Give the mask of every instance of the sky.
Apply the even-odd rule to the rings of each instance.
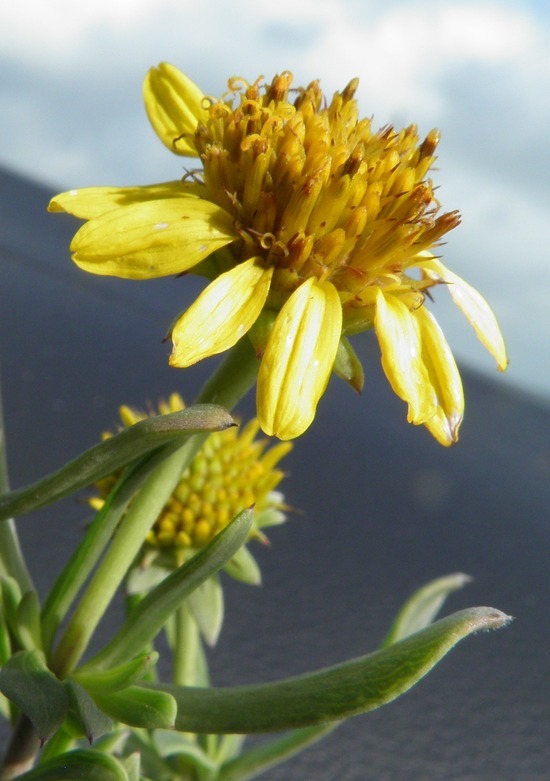
[[[443,251],[444,261],[483,293],[497,314],[509,348],[511,364],[502,381],[550,400],[550,278],[548,258],[550,243],[550,147],[548,136],[550,113],[550,11],[545,0],[297,0],[200,0],[95,0],[89,4],[65,0],[7,0],[0,5],[0,164],[58,190],[94,185],[144,184],[175,179],[182,174],[182,159],[171,155],[150,129],[142,104],[141,85],[148,68],[166,60],[188,74],[207,94],[222,95],[228,77],[238,75],[253,81],[260,74],[269,79],[277,72],[291,70],[298,85],[318,78],[329,97],[356,75],[362,81],[357,95],[362,115],[374,117],[374,126],[417,124],[422,136],[435,126],[442,134],[434,176],[443,211],[460,209],[463,224],[449,235]],[[494,363],[475,338],[465,319],[439,294],[434,310],[459,360],[497,378]]]

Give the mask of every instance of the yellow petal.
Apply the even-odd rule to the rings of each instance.
[[[426,427],[441,444],[448,446],[457,441],[459,428],[463,418],[464,408],[464,396],[460,375],[450,348],[441,329],[434,316],[423,306],[414,313],[420,328],[423,361],[428,371],[429,378],[437,400],[437,409],[433,417],[425,422]]]
[[[171,365],[185,367],[193,364],[204,358],[223,352],[233,346],[251,327],[261,312],[269,291],[273,268],[266,269],[259,265],[256,258],[251,258],[216,278],[202,293],[176,323],[172,330],[173,350],[170,360]]]
[[[417,265],[432,278],[446,282],[454,302],[464,314],[474,329],[478,338],[495,359],[499,370],[503,371],[507,368],[508,360],[504,339],[494,313],[482,295],[460,277],[449,270],[440,261],[426,253],[426,259]]]
[[[181,197],[200,197],[204,192],[204,186],[196,183],[184,183],[176,181],[145,186],[115,187],[91,187],[71,190],[60,194],[52,198],[48,206],[48,212],[65,212],[77,217],[88,220],[106,213],[120,207],[152,200]]]
[[[409,405],[407,421],[417,424],[426,423],[437,411],[437,402],[423,358],[420,329],[415,313],[410,311],[405,303],[396,296],[389,293],[386,297],[379,288],[377,294],[374,324],[381,350],[383,369],[395,393]]]
[[[198,123],[206,121],[208,114],[203,107],[204,95],[197,85],[171,64],[162,63],[156,68],[151,68],[144,81],[143,94],[147,114],[155,131],[163,143],[174,153],[186,156],[198,156],[193,140],[193,136]]]
[[[327,385],[337,352],[342,326],[342,308],[338,293],[332,284],[309,278],[289,298],[279,313],[270,336],[259,372],[257,390],[258,417],[263,430],[284,440],[292,439],[302,434],[309,426],[313,420],[318,402]]]
[[[118,208],[93,219],[82,226],[73,239],[71,249],[75,263],[84,270],[92,273],[135,279],[144,279],[177,274],[192,267],[216,250],[235,240],[232,216],[211,202],[197,198],[167,198],[161,200],[147,201]]]

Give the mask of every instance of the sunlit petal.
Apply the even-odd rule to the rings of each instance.
[[[268,294],[273,268],[266,269],[252,258],[216,278],[202,293],[176,323],[172,331],[173,350],[170,360],[171,365],[185,367],[193,364],[202,359],[229,349],[249,330],[261,312]]]
[[[60,194],[52,198],[48,206],[48,212],[65,212],[77,217],[88,220],[102,215],[119,207],[150,201],[181,197],[202,197],[205,186],[195,183],[182,183],[180,179],[175,181],[145,186],[113,187],[91,187],[72,190]]]
[[[197,157],[197,151],[193,141],[193,135],[199,121],[205,121],[208,115],[203,105],[204,95],[194,82],[173,66],[167,63],[162,63],[156,68],[152,68],[146,76],[143,87],[143,93],[147,114],[152,125],[162,142],[173,152],[180,155]]]
[[[258,416],[263,430],[284,440],[295,438],[304,432],[313,420],[318,402],[327,385],[337,352],[342,326],[342,310],[338,293],[332,284],[309,278],[292,294],[279,313],[269,339],[259,372],[257,391]]]
[[[383,369],[395,393],[409,405],[408,421],[417,424],[423,424],[437,412],[437,402],[423,358],[421,337],[419,325],[414,313],[397,296],[384,294],[378,289],[376,302],[375,327],[381,350]]]
[[[460,375],[450,348],[440,327],[434,317],[424,306],[413,313],[420,327],[423,360],[437,401],[437,409],[434,415],[424,423],[434,437],[443,445],[448,446],[457,441],[459,428],[463,418],[464,408],[464,396]]]
[[[419,265],[431,278],[441,280],[447,283],[449,291],[455,304],[459,307],[474,329],[478,338],[495,359],[499,370],[504,371],[509,363],[503,336],[493,311],[481,294],[460,277],[448,269],[445,265],[435,258],[423,260]]]
[[[216,250],[234,241],[233,220],[229,214],[211,202],[195,198],[168,198],[158,201],[148,201],[119,208],[95,218],[84,224],[73,238],[71,249],[75,263],[88,272],[134,279],[143,279],[171,275],[187,270]]]

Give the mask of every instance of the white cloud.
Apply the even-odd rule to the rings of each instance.
[[[249,78],[289,68],[300,83],[319,76],[327,93],[342,88],[353,75],[361,78],[359,97],[362,113],[375,115],[375,125],[419,123],[422,133],[437,125],[443,132],[437,180],[445,209],[463,206],[464,225],[444,250],[450,265],[480,288],[494,304],[517,353],[510,376],[548,388],[549,378],[539,357],[548,355],[548,278],[542,248],[550,244],[547,227],[548,175],[547,126],[550,109],[549,17],[534,18],[532,7],[513,0],[386,0],[278,0],[275,4],[253,0],[192,0],[99,0],[83,3],[72,0],[0,2],[0,57],[3,67],[0,97],[3,136],[0,155],[9,166],[62,187],[100,183],[135,183],[174,178],[182,167],[155,139],[141,107],[141,79],[150,66],[166,58],[188,72],[208,92],[222,92],[228,75],[239,74]],[[482,350],[470,348],[474,360],[489,368]],[[467,327],[457,320],[456,333],[459,346]]]

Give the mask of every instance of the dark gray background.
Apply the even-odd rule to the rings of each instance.
[[[402,601],[416,588],[434,577],[461,570],[475,576],[475,582],[448,601],[447,611],[485,603],[517,617],[510,628],[466,640],[421,683],[397,702],[341,726],[324,742],[263,777],[272,781],[315,779],[319,781],[475,781],[485,779],[541,781],[549,777],[550,656],[548,546],[549,540],[550,410],[533,400],[465,371],[467,410],[460,443],[448,450],[437,445],[424,430],[406,424],[404,405],[393,395],[381,371],[375,337],[368,333],[354,340],[366,368],[366,387],[361,398],[335,378],[320,405],[316,421],[284,463],[290,475],[283,485],[288,502],[300,510],[285,526],[271,532],[272,549],[258,551],[265,583],[258,589],[227,582],[227,622],[211,663],[215,684],[258,682],[323,666],[375,649]],[[141,406],[177,390],[190,402],[214,364],[181,371],[168,369],[162,337],[173,316],[187,305],[200,284],[191,277],[143,283],[87,277],[70,263],[67,246],[77,224],[73,219],[44,213],[51,193],[4,171],[0,176],[0,353],[12,486],[30,482],[95,443],[102,430],[114,426],[120,402]],[[39,587],[43,593],[82,534],[86,505],[73,499],[20,520],[21,537]],[[251,398],[240,409],[252,411]]]

